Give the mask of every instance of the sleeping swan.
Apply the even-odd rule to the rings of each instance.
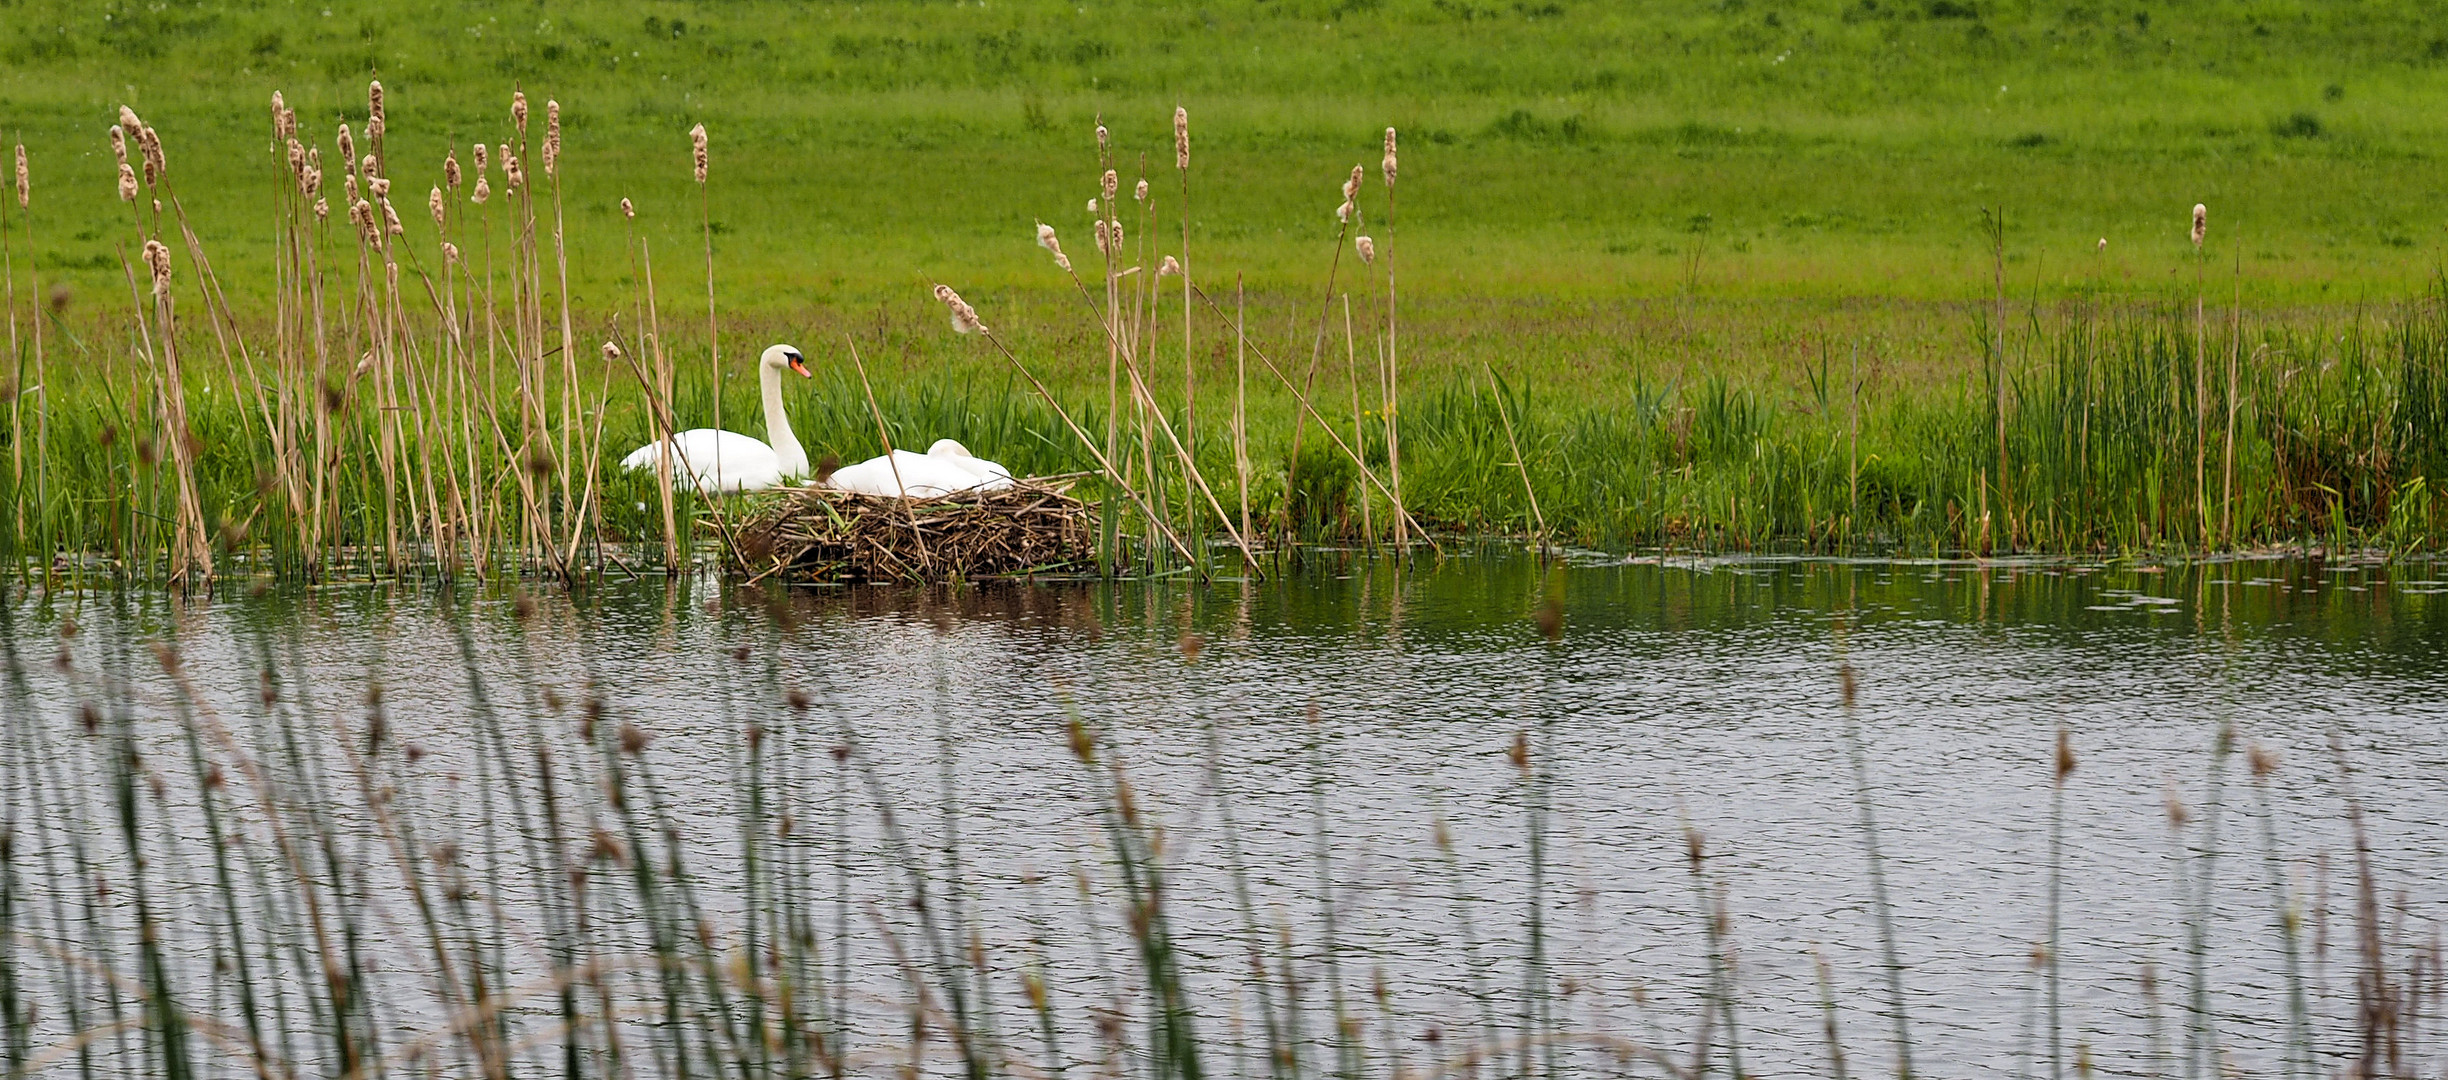
[[[947,439],[937,441],[925,455],[899,450],[838,469],[824,481],[824,485],[837,490],[887,497],[934,498],[961,492],[1003,490],[1013,485],[1009,471],[997,463],[973,457],[959,442]]]

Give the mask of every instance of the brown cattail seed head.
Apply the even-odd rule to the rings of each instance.
[[[171,270],[169,249],[158,240],[148,240],[143,249],[142,255],[151,272],[154,296],[163,296],[168,293]]]
[[[148,185],[157,182],[160,177],[166,176],[166,158],[157,132],[148,125],[139,133],[138,144],[145,164]]]
[[[1149,184],[1145,179],[1141,179],[1135,184],[1134,197],[1136,201],[1145,202],[1148,196]]]
[[[1037,243],[1052,254],[1058,267],[1068,273],[1071,269],[1070,260],[1062,250],[1054,228],[1047,224],[1040,222],[1037,228]]]
[[[1101,193],[1106,203],[1111,204],[1118,194],[1118,175],[1115,170],[1109,169],[1104,172],[1100,182]]]
[[[302,180],[307,160],[306,149],[298,140],[292,138],[287,140],[287,160],[293,174]]]
[[[1375,246],[1372,238],[1366,235],[1361,235],[1355,238],[1355,245],[1357,253],[1364,265],[1373,265],[1375,254]]]
[[[608,362],[615,362],[621,358],[622,352],[615,343],[606,340],[601,349],[604,359]]]
[[[974,309],[947,285],[938,284],[934,288],[934,294],[938,300],[945,304],[950,314],[953,329],[958,333],[965,334],[984,330]]]
[[[134,204],[138,193],[138,181],[133,167],[123,161],[119,165],[118,194],[123,201]]]
[[[345,173],[343,189],[344,201],[353,204],[358,200],[359,187],[355,173]]]
[[[649,740],[647,734],[633,723],[623,723],[619,730],[619,742],[622,752],[634,756],[642,752]]]
[[[620,206],[625,218],[632,220],[636,217],[632,201],[625,197],[620,202]]]
[[[2098,239],[2097,248],[2098,251],[2104,253],[2108,247],[2108,241],[2105,237]]]
[[[548,99],[546,132],[542,153],[542,162],[545,173],[549,176],[557,176],[557,163],[561,148],[559,113],[557,101]]]
[[[1355,199],[1361,188],[1365,175],[1363,167],[1355,164],[1342,189],[1345,200],[1350,201]]]
[[[511,112],[514,123],[519,132],[523,134],[527,129],[528,109],[527,101],[523,91],[514,91]]]
[[[510,147],[507,141],[497,145],[495,154],[496,168],[506,173],[509,167],[509,163],[511,158]]]
[[[2170,827],[2176,829],[2182,829],[2189,820],[2190,812],[2174,785],[2170,783],[2163,792],[2164,808]]]
[[[460,250],[453,244],[446,241],[440,247],[447,264],[457,264],[460,260]]]
[[[1384,153],[1381,163],[1381,173],[1385,184],[1390,188],[1395,184],[1397,173],[1397,137],[1395,128],[1387,127],[1384,137]]]
[[[435,186],[429,192],[429,210],[438,228],[446,227],[446,205],[441,187]]]
[[[1336,212],[1336,216],[1339,223],[1349,224],[1353,219],[1355,208],[1354,203],[1348,199],[1341,203]]]
[[[2252,774],[2257,778],[2265,778],[2274,773],[2280,762],[2276,753],[2256,743],[2248,749],[2247,758]]]
[[[349,125],[344,123],[339,126],[336,145],[344,166],[354,163],[356,159],[355,144]]]
[[[1687,859],[1697,866],[1705,857],[1705,835],[1695,828],[1686,825],[1684,832]]]
[[[377,156],[372,153],[366,153],[360,161],[360,170],[363,175],[373,179],[379,172],[379,162]]]
[[[144,125],[131,108],[123,104],[118,111],[118,119],[119,125],[127,138],[133,140]]]
[[[126,138],[121,128],[115,126],[110,129],[109,141],[116,160],[123,164],[127,161],[126,145]]]
[[[503,162],[503,170],[510,188],[519,188],[524,186],[525,176],[520,160],[514,155],[504,155]]]
[[[283,93],[276,89],[271,96],[271,110],[274,123],[276,137],[286,137],[288,133],[282,129],[287,111]]]
[[[446,152],[444,167],[445,184],[450,188],[456,190],[462,182],[462,172],[454,151]]]
[[[2197,203],[2192,212],[2192,224],[2190,236],[2193,245],[2199,248],[2205,243],[2207,231],[2207,212],[2206,205]]]
[[[481,205],[488,201],[490,193],[489,183],[486,177],[480,174],[473,187],[471,194],[472,202]]]
[[[1101,254],[1111,255],[1109,224],[1101,218],[1094,223],[1094,235],[1095,245]]]
[[[313,212],[318,220],[327,220],[329,212],[328,200],[318,197],[313,206]]]
[[[707,133],[704,124],[700,123],[692,127],[689,133],[692,149],[693,174],[696,182],[702,185],[707,182],[709,158]]]
[[[1529,743],[1526,731],[1516,731],[1508,747],[1506,752],[1507,760],[1518,770],[1527,770],[1529,762]]]
[[[1110,225],[1110,240],[1117,254],[1123,253],[1125,247],[1124,234],[1124,224],[1117,218]]]
[[[1183,271],[1175,256],[1167,255],[1162,259],[1157,272],[1159,277],[1178,275]]]
[[[369,113],[370,121],[379,122],[385,115],[385,96],[383,87],[379,80],[372,80],[369,85]]]
[[[1100,204],[1098,198],[1092,197],[1087,201],[1086,208],[1086,212],[1093,216],[1098,214]]]
[[[1174,115],[1174,129],[1177,169],[1187,171],[1190,159],[1188,119],[1186,108],[1177,106]]]
[[[383,118],[378,115],[369,119],[366,128],[366,135],[369,148],[378,154],[383,143],[385,133],[387,126]]]
[[[23,143],[14,146],[14,174],[17,198],[22,209],[30,206],[30,176],[27,153]]]
[[[2054,759],[2054,775],[2057,783],[2062,784],[2075,771],[2076,761],[2069,731],[2061,729],[2057,735]]]
[[[1095,127],[1095,134],[1098,148],[1101,153],[1109,148],[1109,134],[1107,128],[1099,121]]]
[[[472,148],[472,161],[475,171],[481,175],[488,168],[488,146],[478,141]]]
[[[389,178],[376,176],[368,180],[367,187],[373,197],[377,199],[387,199],[391,184]]]

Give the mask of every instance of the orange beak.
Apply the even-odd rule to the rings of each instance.
[[[789,362],[789,367],[804,378],[813,376],[811,371],[806,367],[801,359],[797,357],[792,357]]]

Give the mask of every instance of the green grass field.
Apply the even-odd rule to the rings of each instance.
[[[1191,112],[1190,264],[1211,292],[1249,285],[1252,342],[1296,363],[1311,355],[1331,259],[1368,313],[1332,214],[1347,170],[1370,167],[1360,211],[1402,269],[1406,419],[1427,512],[1455,527],[1529,528],[1535,520],[1486,388],[1495,374],[1516,393],[1522,453],[1556,532],[1593,543],[1833,544],[1859,538],[1973,548],[2135,549],[2298,540],[2424,547],[2433,531],[2441,327],[2423,307],[2448,244],[2448,3],[2084,5],[1953,0],[1605,5],[1567,0],[1155,3],[432,3],[78,4],[15,0],[0,9],[0,130],[32,153],[32,213],[8,206],[13,328],[39,272],[57,364],[49,405],[66,433],[144,429],[129,279],[142,218],[117,201],[105,133],[123,102],[163,133],[173,189],[258,345],[272,319],[275,194],[287,182],[266,109],[278,89],[327,157],[340,123],[364,134],[369,76],[388,89],[386,166],[405,225],[402,260],[434,268],[439,244],[421,204],[447,150],[512,139],[510,88],[561,102],[573,348],[637,330],[624,198],[635,201],[679,365],[682,426],[706,423],[703,254],[686,130],[712,130],[711,219],[733,428],[754,400],[745,362],[768,340],[797,341],[829,375],[792,392],[812,454],[874,451],[843,360],[857,338],[903,441],[950,433],[1033,469],[1088,466],[995,355],[947,331],[927,285],[956,284],[1077,409],[1101,407],[1105,365],[1097,323],[1031,239],[1042,219],[1088,260],[1097,119],[1111,127],[1126,190],[1140,154],[1155,197],[1152,261],[1180,243],[1169,115]],[[124,443],[72,461],[38,514],[81,543],[126,551],[164,495]],[[1326,460],[1303,466],[1319,491],[1291,484],[1292,399],[1252,364],[1251,433],[1262,510],[1349,529],[1358,479]],[[219,365],[189,368],[198,428],[225,433],[202,460],[213,517],[249,521],[266,466]],[[1202,313],[1196,352],[1205,470],[1229,472],[1219,433],[1233,362],[1224,325]],[[588,371],[582,400],[603,397],[611,455],[650,436],[635,384]],[[1404,132],[1399,215],[1389,231],[1375,168],[1385,125]],[[1172,409],[1180,374],[1177,307],[1161,312],[1152,379]],[[2213,482],[2202,442],[2233,403],[2238,483]],[[2129,424],[2099,437],[2119,473],[2098,473],[2087,423],[2113,393]],[[2197,290],[2241,320],[2240,333],[2209,323],[2198,372],[2190,317]],[[508,234],[481,238],[466,207],[454,238],[477,259],[507,259]],[[212,355],[200,295],[180,300],[190,357]],[[1351,401],[1330,344],[1319,405],[1347,418]],[[371,426],[334,467],[368,494]],[[335,212],[326,268],[345,289],[353,245]],[[2211,207],[2206,251],[2186,238],[2194,202]],[[2204,488],[2216,501],[2244,525],[2204,527]],[[2004,214],[2003,259],[1994,263],[1983,211]],[[364,501],[342,536],[369,536]],[[1991,335],[2002,285],[2010,333]]]
[[[12,0],[1,39],[0,125],[35,153],[43,253],[97,295],[119,292],[105,126],[123,101],[164,131],[189,207],[234,267],[253,257],[273,167],[263,103],[280,88],[325,143],[339,121],[363,122],[369,75],[391,90],[392,174],[417,187],[436,179],[446,143],[505,137],[510,85],[565,103],[580,282],[599,288],[618,274],[614,202],[629,195],[675,244],[690,240],[685,130],[699,120],[713,130],[726,297],[743,310],[906,301],[922,276],[998,288],[1050,283],[1027,237],[1033,220],[1084,227],[1093,117],[1167,173],[1171,106],[1190,108],[1200,160],[1194,241],[1266,288],[1318,278],[1342,171],[1374,159],[1378,129],[1392,123],[1408,133],[1401,236],[1422,298],[1714,296],[1950,299],[1982,292],[1981,207],[2007,212],[2016,288],[2157,290],[2184,255],[2188,207],[2208,202],[2222,262],[2237,242],[2254,296],[2296,304],[2402,298],[2438,263],[2448,214],[2448,3],[2413,0],[2339,6],[2302,3],[2003,3],[1996,0],[1757,0],[1621,5],[1553,0],[1287,0],[1193,4],[1017,1],[858,4],[585,2],[524,7],[452,2],[80,3]]]

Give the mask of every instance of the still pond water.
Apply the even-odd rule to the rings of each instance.
[[[1876,812],[1916,1065],[1935,1076],[2046,1069],[2045,997],[2032,958],[2047,932],[2054,740],[2067,731],[2078,761],[2062,790],[2062,1040],[2117,1072],[2147,1071],[2157,1037],[2181,1055],[2189,980],[2187,882],[2212,882],[2202,964],[2219,1052],[2256,1075],[2281,1071],[2288,986],[2272,879],[2303,912],[2302,966],[2323,1055],[2345,1053],[2356,963],[2350,796],[2360,803],[2394,944],[2431,942],[2448,906],[2448,566],[2245,562],[2165,568],[1915,562],[1579,560],[1559,568],[1485,552],[1426,568],[1338,561],[1261,583],[1049,584],[940,591],[876,588],[740,592],[705,583],[618,583],[579,597],[541,596],[523,620],[514,597],[365,587],[178,601],[154,594],[11,595],[14,640],[30,660],[47,658],[72,618],[80,672],[124,659],[139,717],[166,717],[173,686],[134,644],[175,640],[197,691],[220,717],[249,716],[265,656],[330,717],[362,716],[365,686],[380,684],[395,738],[426,755],[413,805],[469,834],[484,764],[470,729],[474,685],[549,741],[576,739],[556,705],[593,693],[653,738],[648,752],[718,912],[742,903],[721,884],[737,859],[741,731],[750,720],[778,732],[819,816],[834,796],[831,748],[855,737],[874,775],[846,829],[849,863],[814,879],[867,900],[899,896],[910,857],[959,882],[999,972],[1010,975],[1043,925],[1058,995],[1091,1002],[1128,974],[1099,819],[1063,733],[1074,712],[1104,731],[1146,806],[1166,824],[1171,897],[1204,1027],[1218,1046],[1254,1040],[1225,841],[1248,862],[1257,917],[1287,927],[1314,975],[1330,897],[1341,975],[1360,1012],[1404,1040],[1517,1012],[1530,870],[1527,789],[1507,751],[1526,729],[1553,772],[1546,915],[1558,1026],[1686,1048],[1711,979],[1704,905],[1721,896],[1744,1065],[1765,1075],[1825,1070],[1819,955],[1853,1067],[1875,1072],[1894,1052],[1858,795]],[[869,1036],[891,1045],[901,977],[860,914],[849,954]],[[31,721],[62,731],[102,678],[29,661]],[[1837,669],[1855,670],[1864,790],[1854,780]],[[166,888],[206,890],[203,860],[169,860]],[[2276,771],[2255,784],[2244,747],[2274,752]],[[1558,641],[1543,639],[1539,613],[1553,601],[1564,613]],[[895,849],[875,821],[886,803],[908,837]],[[1086,867],[1098,910],[1074,897],[1072,867]],[[2222,769],[2212,751],[2223,724],[2238,738]],[[514,909],[527,888],[512,873],[499,894]],[[1690,832],[1704,844],[1703,882],[1687,857]],[[803,713],[781,704],[785,687],[814,697]]]

